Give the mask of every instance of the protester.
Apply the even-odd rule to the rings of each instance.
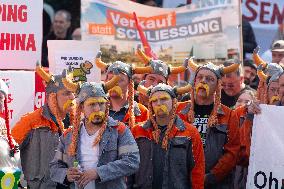
[[[101,52],[99,52],[96,59],[96,66],[103,70],[107,70],[106,77],[106,81],[111,80],[114,75],[118,73],[120,77],[120,79],[117,86],[116,86],[109,91],[110,97],[110,106],[109,115],[114,119],[122,122],[126,124],[131,128],[135,123],[147,121],[148,117],[148,112],[147,108],[143,105],[134,101],[134,82],[132,78],[133,74],[143,74],[152,72],[152,68],[150,66],[146,67],[135,67],[120,61],[117,61],[109,65],[101,61]]]
[[[182,66],[174,67],[169,67],[167,64],[160,60],[155,60],[147,56],[144,52],[139,49],[138,49],[137,53],[140,58],[142,59],[144,64],[147,65],[151,66],[153,72],[145,75],[145,81],[141,81],[144,82],[139,84],[142,84],[147,88],[151,87],[149,86],[153,86],[153,87],[161,83],[167,84],[167,80],[168,80],[170,74],[176,74],[184,72],[186,70],[186,66],[180,65]],[[148,105],[148,97],[142,94],[139,94],[139,102],[146,106]]]
[[[251,140],[254,112],[251,110],[255,107],[253,106],[258,106],[255,98],[255,94],[253,91],[249,90],[244,90],[239,97],[236,104],[235,114],[237,115],[239,124],[240,132],[240,152],[239,152],[237,164],[234,175],[234,189],[245,189],[247,180],[248,170],[250,152]]]
[[[138,144],[141,161],[139,171],[131,178],[129,178],[129,188],[139,188],[143,189],[150,188],[160,189],[165,188],[187,188],[204,189],[204,178],[205,164],[202,144],[200,136],[196,128],[186,122],[182,121],[176,113],[177,103],[177,95],[188,92],[191,86],[187,86],[182,88],[172,88],[171,86],[164,84],[158,84],[149,91],[150,102],[149,103],[150,119],[146,122],[133,128],[132,132]],[[139,91],[146,95],[146,89],[142,90],[139,86]]]
[[[119,76],[114,76],[111,80],[104,84],[91,82],[83,84],[79,90],[79,85],[73,83],[67,79],[69,89],[73,91],[79,91],[77,101],[79,104],[76,111],[76,122],[73,128],[68,130],[61,138],[57,151],[52,162],[50,163],[51,175],[52,180],[59,183],[70,186],[72,188],[76,185],[80,188],[91,189],[95,188],[100,189],[111,189],[109,188],[121,189],[125,188],[125,181],[124,177],[134,173],[138,169],[139,163],[139,153],[137,145],[129,129],[123,123],[116,121],[109,116],[109,101],[106,92],[114,87],[119,80]],[[74,162],[78,162],[79,166],[74,167]],[[80,119],[83,112],[84,118]]]
[[[55,13],[54,20],[52,24],[52,29],[50,33],[45,37],[44,37],[42,45],[42,66],[45,67],[49,67],[48,56],[48,52],[47,41],[50,40],[70,40],[72,39],[69,29],[71,25],[71,15],[68,11],[64,10],[60,10]]]
[[[14,140],[13,139],[10,132],[9,117],[8,109],[7,104],[8,91],[8,87],[5,82],[1,79],[0,80],[0,111],[3,112],[4,110],[4,118],[6,119],[0,118],[1,123],[0,132],[0,179],[1,183],[0,188],[6,189],[7,188],[17,188],[19,180],[20,180],[21,171],[19,167],[20,158],[20,154],[18,152],[18,147]]]
[[[240,147],[238,124],[236,115],[227,107],[222,104],[220,100],[221,88],[221,75],[228,74],[234,72],[239,68],[239,62],[223,68],[210,63],[200,66],[195,64],[192,59],[189,59],[189,66],[195,73],[193,89],[191,92],[191,101],[187,103],[183,103],[178,109],[178,115],[185,121],[193,124],[198,130],[201,136],[203,143],[205,155],[205,189],[224,189],[226,188],[231,189],[233,186],[233,170],[236,165],[238,152]]]
[[[279,63],[284,57],[284,40],[277,40],[279,41],[275,41],[272,46],[271,53],[272,51],[272,62],[274,63],[278,63],[279,65]]]
[[[244,79],[242,71],[239,69],[237,69],[237,70],[231,73],[223,75],[221,81],[222,79],[222,87],[221,100],[222,104],[223,104],[233,109],[239,96],[242,90],[254,90],[248,86],[244,84]],[[231,59],[224,62],[224,66],[227,67],[239,62],[240,61],[236,60]]]
[[[279,104],[280,99],[279,96],[279,78],[282,73],[283,73],[283,69],[279,64],[275,63],[268,63],[266,62],[258,55],[259,47],[254,50],[253,59],[256,65],[258,65],[258,69],[257,73],[260,79],[259,85],[257,91],[257,98],[261,103],[274,105]]]
[[[255,64],[254,64],[252,60],[248,59],[247,59],[245,60],[244,61],[243,67],[244,73],[244,84],[247,85],[256,90],[258,85],[259,80],[257,76],[257,68]]]
[[[47,101],[45,105],[36,111],[29,113],[21,117],[20,121],[17,122],[12,130],[12,135],[17,143],[20,145],[21,163],[24,175],[29,189],[43,189],[50,188],[48,189],[56,188],[56,183],[50,180],[49,163],[54,156],[59,137],[64,131],[64,125],[62,121],[67,118],[67,114],[70,114],[70,123],[66,122],[68,126],[73,124],[74,116],[74,94],[65,87],[63,83],[65,79],[65,75],[51,75],[47,73],[38,65],[37,66],[36,71],[43,79],[47,83],[46,90]]]

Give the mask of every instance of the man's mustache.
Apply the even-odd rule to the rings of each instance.
[[[274,103],[275,101],[279,101],[280,99],[280,97],[278,96],[272,96],[270,100],[270,104]]]
[[[75,100],[68,100],[64,103],[63,108],[64,111],[70,107],[76,106],[75,105]]]
[[[91,113],[91,114],[88,118],[88,123],[90,123],[93,119],[94,121],[95,117],[100,117],[98,118],[104,119],[105,117],[105,112],[99,111],[97,112],[95,112]]]
[[[168,116],[169,114],[169,112],[167,106],[163,105],[161,105],[153,107],[154,111],[155,115],[156,114],[160,111],[161,111],[167,114]]]
[[[209,95],[209,85],[207,84],[202,83],[198,83],[195,88],[196,92],[197,95],[200,89],[205,89],[206,91],[207,98]]]
[[[123,93],[121,87],[117,86],[113,87],[113,88],[109,90],[109,94],[114,93],[115,93],[121,98],[123,98]]]

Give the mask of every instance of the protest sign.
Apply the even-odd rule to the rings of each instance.
[[[35,89],[34,84],[35,83],[34,76],[34,72],[32,71],[0,71],[0,79],[2,79],[7,83],[9,92],[8,97],[8,102],[9,114],[11,129],[17,121],[19,121],[20,117],[29,112],[33,111],[34,103],[34,93]]]
[[[278,33],[279,25],[284,23],[284,1],[274,0],[246,0],[242,2],[242,11],[244,18],[250,22],[253,28],[256,39],[259,46],[261,47],[260,51],[262,54],[265,50],[270,49],[272,42],[278,38]],[[284,33],[284,31],[281,32]]]
[[[35,62],[40,60],[42,40],[42,18],[43,2],[36,0],[27,1],[17,0],[1,0],[0,7],[0,24],[1,28],[0,35],[0,65],[1,69],[34,69]]]
[[[83,41],[61,40],[48,40],[49,57],[48,55],[49,61],[49,69],[51,73],[57,74],[61,74],[64,69],[68,70],[71,65],[74,81],[94,81],[101,82],[101,73],[100,69],[96,67],[95,62],[95,57],[99,50],[99,46],[98,42],[94,41]]]
[[[284,130],[283,123],[284,111],[284,107],[280,106],[266,105],[261,105],[261,109],[262,111],[260,115],[256,115],[254,119],[253,126],[250,160],[249,165],[249,169],[247,183],[247,188],[252,189],[280,189],[284,180],[283,169],[284,171]]]
[[[141,44],[140,37],[136,28],[132,12],[136,13],[140,24],[153,50],[160,59],[173,64],[183,62],[184,58],[193,55],[200,62],[219,60],[223,60],[227,58],[239,57],[240,53],[240,32],[238,27],[240,23],[239,18],[239,0],[221,1],[212,1],[211,5],[200,3],[203,1],[195,0],[189,5],[181,8],[165,9],[143,5],[129,1],[124,1],[109,0],[105,1],[95,0],[82,0],[82,7],[81,19],[82,27],[82,36],[83,40],[99,40],[100,42],[102,51],[111,51],[110,61],[115,61],[111,58],[122,59],[130,63],[137,61],[133,57],[137,46]]]

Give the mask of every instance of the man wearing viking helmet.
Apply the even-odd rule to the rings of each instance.
[[[151,86],[155,86],[161,83],[167,84],[168,79],[171,73],[172,74],[176,74],[184,72],[187,68],[185,66],[171,67],[169,66],[164,62],[160,60],[155,60],[149,57],[140,49],[138,49],[137,52],[138,55],[146,66],[150,66],[152,68],[152,72],[147,74],[146,73],[145,80],[140,83],[140,85],[142,85],[146,87],[147,88]],[[142,94],[139,94],[139,102],[146,106],[148,105],[148,97]]]
[[[123,189],[126,187],[125,180],[125,176],[132,174],[138,169],[140,161],[138,147],[129,129],[122,123],[113,119],[109,115],[109,111],[110,105],[108,97],[106,93],[114,87],[119,79],[119,76],[115,76],[105,84],[90,82],[84,83],[78,91],[79,86],[73,83],[69,80],[68,89],[79,92],[77,99],[78,104],[76,114],[76,121],[74,127],[67,130],[61,138],[57,151],[53,160],[50,164],[51,174],[52,181],[74,188],[76,184],[78,188],[93,189]],[[83,113],[84,117],[82,120],[80,115]]]
[[[63,82],[66,78],[61,75],[51,75],[47,73],[38,64],[36,70],[36,71],[46,82],[47,103],[42,107],[35,111],[22,116],[19,122],[18,121],[12,130],[12,135],[17,143],[20,145],[21,162],[24,175],[29,189],[49,189],[56,188],[56,183],[50,180],[49,162],[51,161],[54,156],[57,145],[58,145],[59,137],[64,131],[63,119],[65,118],[67,113],[69,113],[72,121],[74,117],[74,99],[75,97],[73,93],[65,87]]]
[[[279,64],[275,63],[268,63],[261,59],[259,55],[258,56],[259,47],[257,47],[254,51],[253,55],[253,59],[255,63],[258,67],[257,73],[260,80],[259,85],[257,91],[257,99],[260,100],[260,103],[274,105],[278,104],[280,100],[279,95],[279,78],[282,73],[283,73],[283,69]]]
[[[148,112],[147,108],[143,105],[134,101],[134,83],[132,77],[133,74],[138,74],[151,73],[152,69],[150,66],[146,67],[137,67],[124,63],[120,61],[117,61],[111,64],[107,64],[101,61],[101,52],[99,52],[96,59],[96,66],[103,70],[107,70],[106,82],[107,81],[111,80],[115,74],[118,74],[120,79],[117,86],[116,86],[109,91],[110,99],[110,110],[109,115],[114,119],[122,122],[126,124],[131,128],[135,123],[147,121],[148,117]]]
[[[240,66],[237,63],[227,67],[217,66],[212,63],[209,63],[202,66],[199,66],[194,63],[192,59],[189,59],[189,67],[195,71],[194,86],[192,91],[191,89],[191,102],[179,107],[178,113],[183,120],[193,124],[198,130],[202,138],[205,156],[205,189],[219,189],[232,188],[233,179],[232,171],[235,167],[240,146],[238,125],[236,116],[234,114],[229,108],[221,104],[220,100],[221,84],[221,75],[235,71]]]
[[[142,189],[154,188],[157,189],[167,188],[174,189],[186,188],[203,189],[204,181],[205,166],[203,149],[201,139],[197,129],[186,122],[182,121],[176,113],[177,105],[177,96],[187,92],[191,89],[190,85],[180,88],[172,88],[171,86],[164,84],[159,84],[145,92],[147,89],[141,86],[137,89],[145,95],[149,95],[149,106],[150,118],[147,122],[135,126],[132,130],[132,132],[137,142],[139,148],[141,161],[139,171],[128,180],[130,186],[135,186]]]
[[[0,118],[1,123],[0,132],[0,188],[17,188],[20,178],[21,172],[19,168],[20,156],[16,147],[16,145],[10,133],[9,116],[7,103],[8,87],[5,82],[1,79],[0,82],[0,110],[2,113],[4,109],[4,118],[6,119]]]

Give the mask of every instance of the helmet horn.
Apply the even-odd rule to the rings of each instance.
[[[63,74],[62,81],[62,82],[65,87],[66,88],[70,91],[74,92],[78,92],[77,91],[79,88],[79,84],[73,83],[73,81],[67,76],[67,72],[68,71],[64,70],[62,76]]]
[[[108,91],[116,85],[120,79],[121,78],[117,75],[115,75],[112,79],[104,84],[105,91]]]
[[[198,68],[200,66],[195,63],[194,62],[192,57],[188,59],[188,65],[190,68],[191,69],[192,69],[195,73]]]
[[[96,57],[96,61],[95,62],[97,67],[104,71],[107,69],[108,65],[109,64],[104,63],[101,59],[101,55],[102,53],[103,52],[99,51]]]
[[[39,62],[37,62],[36,65],[36,72],[44,81],[48,83],[49,82],[52,80],[52,75],[51,75],[44,70],[41,66]]]
[[[137,52],[138,56],[141,58],[145,65],[149,65],[149,64],[151,60],[151,58],[146,55],[141,49],[138,49]]]
[[[180,87],[176,89],[176,94],[180,95],[186,93],[190,92],[192,88],[192,85],[189,84],[183,87]]]
[[[259,55],[258,53],[260,48],[258,45],[254,50],[253,53],[252,57],[255,64],[258,66],[261,64],[265,65],[264,66],[264,68],[267,64]]]

